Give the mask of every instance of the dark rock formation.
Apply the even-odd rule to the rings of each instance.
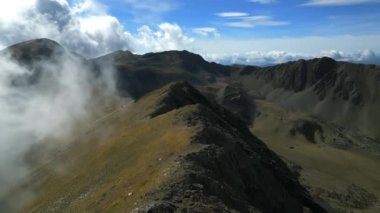
[[[296,121],[293,128],[289,131],[292,135],[296,135],[298,133],[304,136],[309,141],[313,143],[316,143],[316,136],[318,135],[321,141],[324,142],[323,129],[317,122],[306,120],[301,119]]]
[[[174,213],[176,209],[177,208],[173,205],[169,203],[161,203],[163,204],[159,204],[150,208],[147,212],[150,213]]]
[[[254,97],[249,94],[246,88],[241,84],[236,82],[227,85],[221,88],[217,95],[217,102],[236,116],[245,122],[249,125],[253,123],[256,108],[255,104]]]

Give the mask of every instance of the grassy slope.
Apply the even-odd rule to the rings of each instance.
[[[65,151],[57,155],[45,165],[34,168],[33,179],[39,182],[32,202],[21,211],[30,210],[34,212],[58,210],[62,212],[79,212],[86,211],[91,212],[98,210],[116,212],[124,211],[129,212],[139,205],[145,194],[159,187],[167,178],[169,172],[174,171],[177,164],[174,161],[189,145],[192,132],[179,118],[184,109],[172,111],[152,119],[145,117],[151,108],[158,100],[147,97],[129,108],[120,108],[105,118],[97,121],[95,125],[79,138],[80,143],[74,143]],[[43,174],[44,179],[40,178]]]
[[[334,208],[360,212],[362,211],[354,208],[345,208],[346,204],[339,200],[331,197],[331,192],[346,193],[347,187],[352,184],[356,185],[375,195],[380,199],[380,159],[348,150],[339,149],[323,143],[314,144],[309,142],[302,136],[290,136],[289,130],[293,121],[300,118],[305,118],[306,115],[299,113],[293,113],[282,109],[271,103],[264,101],[257,101],[258,111],[262,112],[256,119],[254,125],[251,129],[253,133],[265,142],[273,150],[278,154],[288,160],[302,167],[301,174],[301,182],[310,188],[311,193],[315,198],[327,201]],[[375,205],[364,211],[369,212],[379,212],[380,208],[379,204]],[[326,190],[331,191],[329,196]]]

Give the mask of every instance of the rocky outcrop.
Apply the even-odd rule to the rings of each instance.
[[[313,143],[316,143],[318,136],[318,138],[320,142],[324,142],[325,141],[323,133],[324,133],[322,127],[316,122],[310,120],[300,119],[295,122],[294,126],[290,131],[291,135],[295,136],[296,134],[300,134],[304,136],[307,140]]]
[[[252,124],[255,116],[255,112],[256,108],[255,103],[255,99],[243,85],[237,82],[228,84],[223,87],[218,91],[216,99],[218,103],[231,112],[237,117],[248,124],[248,125]]]

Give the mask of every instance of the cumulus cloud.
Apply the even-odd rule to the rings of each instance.
[[[146,51],[159,51],[177,49],[182,49],[187,45],[192,42],[192,38],[185,36],[182,29],[177,24],[163,23],[158,26],[157,30],[152,30],[149,26],[144,26],[139,29],[137,34],[134,35],[127,31],[117,18],[108,14],[104,6],[93,0],[79,0],[72,4],[65,0],[15,0],[1,6],[0,13],[0,47],[5,47],[15,43],[31,39],[44,37],[52,39],[57,41],[68,49],[88,57],[93,57],[102,55],[117,50],[129,50],[140,53]],[[131,1],[129,2],[139,8],[147,9],[142,2],[138,3]]]
[[[253,49],[265,55],[275,48],[287,52],[307,52],[311,55],[318,55],[319,49],[333,48],[348,52],[346,43],[350,43],[353,50],[371,48],[378,51],[372,37],[368,38],[346,36],[326,38],[315,37],[311,38],[299,38],[257,39],[257,41],[241,41],[235,42],[218,38],[205,44],[187,35],[181,26],[173,23],[162,23],[155,27],[145,25],[140,27],[135,34],[127,31],[117,18],[108,14],[106,7],[94,0],[79,0],[75,1],[59,0],[14,0],[2,5],[0,11],[0,47],[5,47],[20,41],[42,37],[46,37],[57,41],[70,50],[81,54],[87,57],[94,57],[118,50],[130,50],[136,53],[142,53],[169,50],[180,50],[185,49],[206,55],[214,52],[221,56],[225,52],[237,52],[242,55],[252,55]],[[225,25],[233,27],[280,26],[290,24],[285,21],[279,21],[269,16],[255,16],[248,13],[236,11],[228,11],[215,14],[225,20]],[[172,1],[166,1],[155,8],[157,1],[153,0],[142,1],[128,0],[127,3],[137,11],[150,11],[154,13],[163,13],[173,9]],[[214,27],[201,27],[192,29],[193,33],[209,37],[220,37],[220,32]],[[228,58],[240,58],[235,55]],[[205,54],[202,49],[209,50]],[[254,54],[256,58],[261,54]],[[213,50],[219,48],[218,52]],[[271,60],[281,62],[282,60]],[[366,44],[371,43],[372,47]]]
[[[333,58],[340,61],[345,61],[361,63],[372,64],[380,64],[380,55],[376,54],[374,51],[370,50],[366,49],[368,50],[365,50],[354,52],[349,53],[341,51],[334,50],[326,51],[322,51],[319,56],[325,56]]]
[[[193,28],[192,31],[197,34],[202,36],[206,36],[206,37],[210,35],[214,36],[215,37],[219,37],[221,36],[217,29],[216,28],[208,27],[202,27],[200,28]]]
[[[305,52],[312,56],[319,56],[320,49],[328,49],[333,48],[346,53],[346,55],[340,56],[341,60],[347,60],[368,62],[377,61],[373,59],[361,60],[357,53],[352,53],[359,49],[371,48],[377,52],[379,48],[377,44],[378,36],[349,36],[323,37],[288,38],[244,40],[237,41],[221,39],[219,30],[212,27],[206,27],[192,28],[192,32],[207,38],[214,37],[211,41],[200,41],[188,36],[182,27],[174,23],[162,23],[155,27],[144,25],[134,33],[127,31],[117,18],[108,14],[106,7],[94,0],[79,0],[75,1],[59,0],[14,0],[2,5],[0,11],[0,48],[22,41],[37,38],[44,37],[56,40],[69,50],[90,57],[99,56],[117,50],[129,50],[135,53],[141,53],[171,50],[181,50],[185,49],[206,55],[214,55],[212,53],[219,55],[217,61],[246,63],[250,62],[259,64],[278,63],[294,58],[294,52]],[[215,14],[225,20],[225,25],[233,27],[278,26],[290,24],[285,21],[279,21],[269,16],[255,16],[248,13],[237,11],[228,11]],[[133,5],[133,10],[155,11],[159,13],[173,9],[172,1],[167,1],[158,8],[150,8],[158,2],[154,0],[144,1],[128,0],[128,4]],[[281,50],[284,54],[289,52],[290,56],[274,58],[272,50]],[[266,59],[258,59],[260,55]],[[239,53],[232,56],[231,52]],[[347,50],[347,43],[351,44]],[[352,54],[347,56],[348,52]]]
[[[179,25],[175,24],[165,23],[161,23],[156,31],[152,30],[150,27],[145,25],[138,29],[138,33],[130,37],[131,44],[133,44],[133,48],[137,50],[138,53],[153,52],[163,51],[170,50],[182,50],[188,48],[190,44],[194,43],[194,39],[185,35],[182,29]]]
[[[77,52],[86,56],[95,56],[119,49],[129,49],[128,36],[119,21],[114,17],[107,15],[100,5],[94,1],[90,0],[76,1],[75,5],[71,5],[65,0],[53,1],[55,0],[28,0],[24,1],[18,0],[14,0],[2,5],[2,10],[14,12],[9,18],[6,13],[0,15],[0,46],[4,47],[8,45],[26,40],[43,37],[54,39],[69,49]],[[18,8],[14,11],[11,10]]]
[[[306,3],[302,4],[302,6],[340,6],[355,5],[373,3],[380,3],[380,1],[378,0],[311,0]]]

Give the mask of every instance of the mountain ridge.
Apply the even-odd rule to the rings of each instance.
[[[144,96],[128,109],[121,108],[104,121],[98,124],[97,129],[102,129],[112,121],[113,128],[105,139],[97,139],[99,131],[90,132],[66,151],[52,159],[50,163],[34,171],[34,178],[47,173],[48,177],[39,179],[37,188],[26,180],[24,187],[32,186],[31,190],[35,193],[33,200],[27,206],[32,212],[47,211],[91,211],[101,207],[108,211],[131,210],[138,212],[180,212],[184,211],[227,212],[303,212],[308,210],[314,212],[326,212],[321,206],[313,201],[310,195],[299,183],[296,176],[276,154],[268,149],[264,143],[250,133],[245,124],[223,108],[209,102],[193,87],[185,82],[176,82],[165,86]],[[162,132],[155,136],[153,141],[147,142],[144,138],[153,133],[139,134],[141,127],[148,128],[152,131]],[[138,165],[133,176],[120,179],[131,163]],[[50,170],[59,164],[67,171],[58,173]],[[114,199],[112,205],[105,205],[110,199]],[[90,142],[93,147],[89,150],[85,149]],[[136,136],[132,136],[128,129],[135,132]],[[150,157],[143,155],[149,150]],[[142,172],[142,176],[134,177]],[[62,159],[72,159],[66,162]],[[86,171],[79,171],[87,167]],[[126,154],[132,151],[135,154]]]
[[[377,130],[376,126],[380,125],[380,116],[370,116],[378,114],[377,109],[380,104],[379,94],[380,68],[375,65],[354,64],[347,62],[339,62],[326,57],[309,60],[300,60],[267,67],[243,66],[227,66],[205,61],[201,56],[185,51],[169,51],[158,53],[149,53],[142,55],[136,55],[128,51],[117,51],[107,55],[82,62],[96,73],[103,66],[113,67],[118,93],[122,96],[130,96],[136,99],[153,90],[173,81],[185,80],[196,86],[202,93],[212,98],[217,98],[220,91],[226,86],[238,81],[248,99],[263,98],[276,103],[289,110],[305,112],[324,120],[329,120],[338,125],[369,136],[375,140],[379,140],[380,134]],[[52,40],[44,39],[39,39],[12,45],[9,50],[16,50],[20,54],[25,47],[36,46],[37,52],[55,53],[52,47],[60,45]],[[226,95],[227,100],[220,100],[221,104],[234,111],[233,107],[228,106],[233,100]],[[235,111],[242,117],[252,117],[246,109],[239,109]],[[33,57],[40,57],[36,52]],[[26,51],[25,55],[34,53]]]
[[[98,209],[110,211],[159,212],[197,211],[216,212],[299,212],[309,211],[320,212],[338,210],[375,210],[380,192],[375,190],[377,186],[376,159],[380,152],[378,127],[380,123],[379,108],[379,90],[380,74],[378,66],[340,62],[327,58],[295,61],[268,67],[242,66],[227,66],[205,61],[201,56],[185,51],[170,51],[137,55],[127,51],[117,51],[101,57],[87,60],[61,49],[73,59],[81,61],[81,67],[92,74],[90,80],[97,81],[104,70],[115,77],[117,98],[110,100],[106,97],[98,102],[99,112],[95,118],[81,121],[69,145],[62,141],[63,147],[50,147],[47,143],[31,150],[28,156],[33,174],[11,192],[26,192],[34,195],[22,210],[45,211],[92,211]],[[13,45],[10,50],[17,52],[12,59],[38,70],[38,64],[47,60],[59,60],[62,53],[53,51],[57,43],[49,40],[42,39]],[[0,197],[0,206],[6,210],[25,195],[12,194],[8,197]],[[355,171],[360,171],[369,176],[369,181],[356,176]],[[136,102],[127,104],[125,97],[132,97]],[[332,177],[338,188],[329,184]],[[31,83],[38,83],[38,74]],[[362,153],[369,154],[363,158]]]

